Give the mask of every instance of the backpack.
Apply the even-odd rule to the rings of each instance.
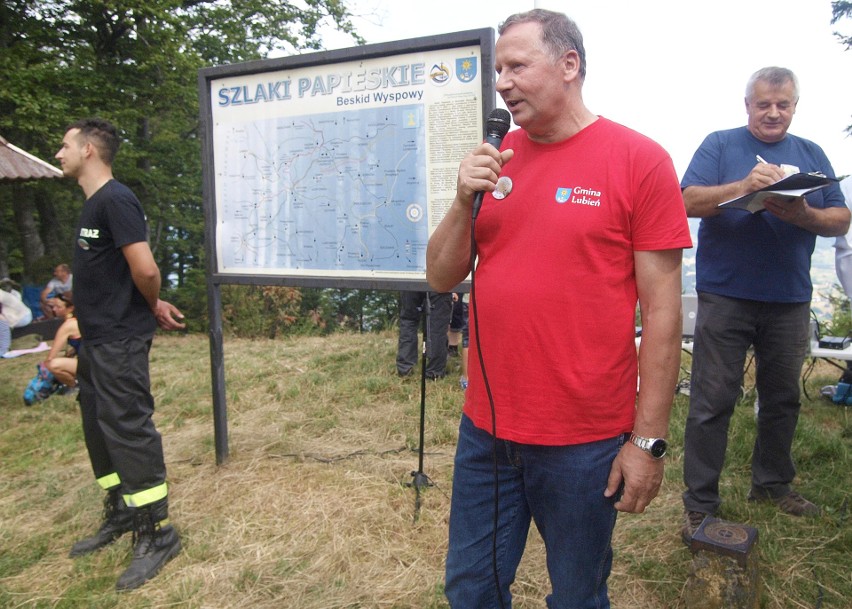
[[[62,385],[56,380],[51,372],[45,367],[42,362],[37,365],[37,374],[29,383],[25,389],[23,395],[24,402],[26,406],[30,406],[35,403],[46,399],[58,390]]]
[[[834,404],[843,405],[852,405],[852,385],[842,381],[837,384],[831,399]]]

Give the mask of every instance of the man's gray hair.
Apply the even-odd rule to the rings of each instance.
[[[773,87],[780,87],[790,81],[793,85],[793,91],[794,101],[798,101],[799,97],[799,88],[798,79],[792,71],[786,68],[771,66],[760,69],[755,72],[750,78],[747,84],[745,95],[747,100],[750,100],[754,92],[755,86],[758,81],[765,82]]]
[[[580,74],[581,80],[585,80],[586,70],[586,57],[582,35],[576,23],[564,14],[543,9],[534,9],[529,11],[515,14],[507,18],[498,28],[498,32],[501,36],[510,26],[522,23],[533,22],[540,24],[542,34],[541,39],[545,49],[554,62],[567,52],[573,50],[578,53],[580,61]]]

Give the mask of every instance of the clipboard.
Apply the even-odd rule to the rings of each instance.
[[[839,181],[835,178],[831,178],[820,172],[802,173],[801,172],[786,177],[776,183],[740,197],[723,202],[717,206],[721,209],[741,209],[753,213],[757,213],[764,210],[764,200],[770,198],[791,201],[799,197],[823,188]]]

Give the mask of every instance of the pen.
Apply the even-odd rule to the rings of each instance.
[[[760,163],[764,164],[768,164],[766,160],[763,159],[760,155],[756,155],[756,160]]]

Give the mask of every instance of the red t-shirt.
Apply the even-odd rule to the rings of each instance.
[[[475,280],[475,305],[470,312],[470,379],[464,411],[480,429],[491,430],[491,412],[480,368],[476,340],[478,326],[485,369],[494,398],[498,438],[539,445],[575,444],[605,439],[633,429],[637,372],[634,315],[637,299],[633,257],[636,250],[659,250],[692,247],[679,184],[669,155],[656,142],[602,117],[574,136],[557,144],[534,144],[521,129],[507,134],[502,149],[514,148],[514,158],[504,166],[501,176],[512,180],[511,192],[500,201],[486,194],[476,227],[479,260]]]

